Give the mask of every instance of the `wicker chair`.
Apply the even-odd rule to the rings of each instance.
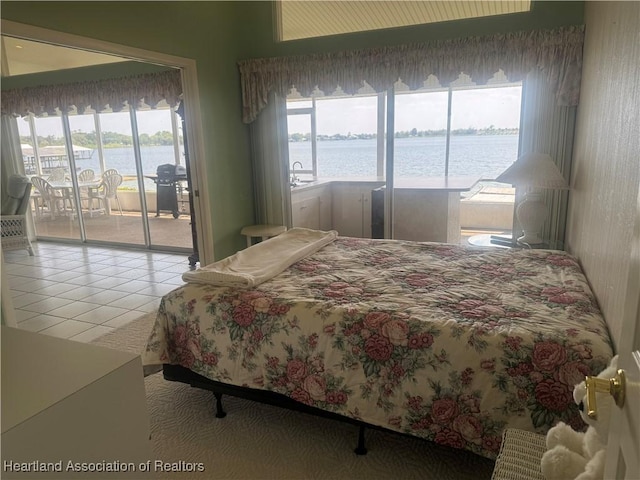
[[[2,250],[13,250],[26,249],[31,256],[35,255],[26,230],[26,212],[29,206],[32,184],[26,176],[20,175],[11,175],[8,180],[7,191],[8,197],[6,202],[2,205],[0,219]]]

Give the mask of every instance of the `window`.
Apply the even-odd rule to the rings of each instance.
[[[400,92],[395,95],[394,171],[397,177],[456,176],[476,176],[486,180],[494,179],[517,158],[520,116],[521,86],[512,84],[506,87],[454,88],[436,91]],[[384,142],[377,142],[384,133],[377,125],[384,124],[384,109],[378,109],[378,94],[349,97],[324,97],[307,100],[289,100],[287,104],[290,166],[298,160],[303,165],[295,170],[319,178],[353,176],[383,176],[378,159],[384,158]]]
[[[461,224],[463,229],[506,233],[512,229],[515,194],[513,187],[492,181],[518,158],[522,84],[495,83],[479,87],[462,78],[451,87],[414,91],[396,89],[394,100],[393,168],[395,178],[463,176],[480,180],[472,190],[461,194]],[[385,126],[387,121],[384,103],[385,95],[376,93],[344,97],[335,96],[288,100],[288,119],[290,174],[298,178],[323,179],[342,177],[384,180],[386,144]]]
[[[531,0],[491,1],[457,2],[447,1],[422,1],[400,2],[377,1],[369,2],[296,2],[280,0],[274,3],[278,39],[282,41],[384,29],[470,18],[474,18],[530,11]]]

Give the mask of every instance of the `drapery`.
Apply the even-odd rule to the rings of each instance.
[[[246,60],[239,62],[242,89],[243,119],[245,123],[252,123],[269,102],[269,92],[275,92],[284,99],[293,87],[304,97],[309,97],[316,88],[328,94],[338,87],[347,94],[354,94],[367,83],[377,92],[389,90],[399,78],[413,90],[423,87],[428,77],[433,74],[442,86],[447,86],[463,72],[477,84],[484,84],[501,68],[510,81],[521,81],[533,70],[539,70],[553,90],[558,105],[578,105],[584,33],[584,26],[570,26],[551,30],[503,33],[486,36],[432,41],[424,43],[319,54]]]
[[[252,162],[254,178],[254,197],[256,222],[260,224],[285,225],[291,228],[291,202],[288,175],[289,169],[286,103],[284,99],[271,92],[269,103],[260,117],[250,127]]]
[[[576,114],[577,108],[573,106],[560,106],[555,102],[553,88],[539,72],[532,72],[523,83],[522,128],[520,139],[520,153],[534,152],[549,154],[554,160],[565,179],[569,182],[572,156]],[[542,236],[548,243],[550,248],[563,250],[566,224],[569,190],[543,190],[543,197],[548,209],[548,216],[543,227]],[[519,191],[516,200],[521,201],[521,195]]]
[[[0,115],[1,122],[0,137],[2,140],[0,147],[1,154],[0,159],[0,174],[1,184],[0,189],[2,196],[1,200],[3,204],[7,198],[7,193],[8,180],[11,175],[16,174],[24,175],[24,166],[22,152],[20,144],[18,127],[16,118],[9,115]],[[35,231],[31,217],[31,211],[29,208],[26,213],[28,221],[26,221],[28,238],[33,241],[35,238]]]
[[[59,111],[64,113],[76,110],[81,113],[89,107],[97,111],[109,108],[114,111],[119,111],[128,105],[137,106],[142,103],[154,108],[161,100],[165,100],[173,108],[179,103],[182,92],[181,73],[177,68],[161,72],[124,77],[61,84],[37,86],[3,90],[0,104],[2,113],[17,116],[24,116],[32,113],[36,115],[48,114],[55,115]]]

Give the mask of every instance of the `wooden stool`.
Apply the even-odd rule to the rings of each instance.
[[[247,236],[247,247],[250,247],[253,243],[253,238],[259,238],[263,241],[269,238],[274,237],[283,233],[287,230],[287,226],[277,225],[253,225],[242,228],[241,234]]]

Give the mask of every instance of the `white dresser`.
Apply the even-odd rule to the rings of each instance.
[[[154,477],[144,472],[146,462],[150,460],[153,471],[153,460],[149,438],[149,424],[140,356],[133,354],[2,326],[1,334],[1,363],[2,462],[0,475],[3,479],[16,478],[108,478],[117,479]]]

